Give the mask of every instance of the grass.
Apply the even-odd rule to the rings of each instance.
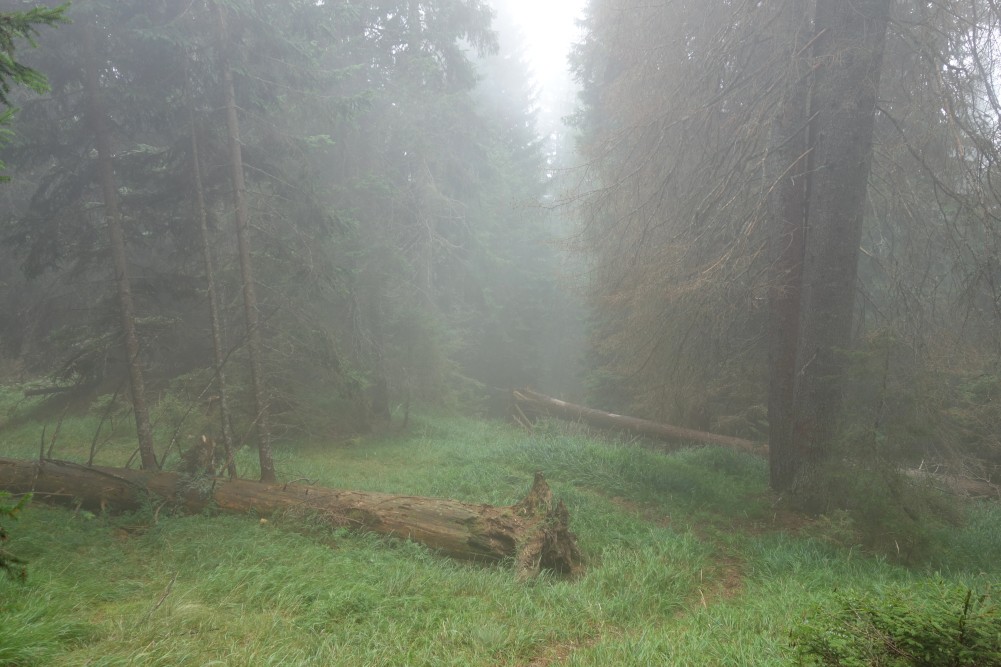
[[[773,509],[763,462],[743,454],[707,447],[666,455],[624,443],[605,442],[553,424],[530,435],[499,423],[454,417],[418,418],[409,433],[343,442],[290,442],[275,448],[279,475],[342,488],[445,497],[495,504],[515,503],[527,491],[533,471],[542,470],[568,507],[588,563],[585,575],[571,582],[548,577],[520,584],[509,568],[455,563],[416,545],[324,527],[307,519],[275,518],[264,525],[248,517],[155,515],[151,511],[125,516],[98,516],[32,504],[12,528],[11,550],[31,561],[27,584],[0,580],[0,665],[796,665],[788,637],[809,612],[845,589],[865,590],[922,580],[935,573],[951,582],[983,588],[1001,582],[1001,509],[990,503],[972,506],[965,527],[941,529],[939,539],[950,547],[926,568],[905,568],[846,543],[843,525],[792,519]],[[37,457],[39,433],[38,404],[15,405],[11,393],[0,395],[0,456]],[[81,415],[64,418],[53,456],[85,461],[99,416]],[[100,462],[121,465],[133,446],[124,425],[99,452]],[[255,474],[252,454],[244,451],[239,462],[246,477]],[[173,434],[165,419],[157,430],[159,443]]]

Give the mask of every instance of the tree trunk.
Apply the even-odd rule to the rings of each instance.
[[[814,50],[816,65],[812,89],[810,141],[811,145],[807,224],[795,422],[793,432],[798,444],[793,455],[793,489],[806,492],[815,487],[817,469],[825,463],[839,434],[847,351],[852,341],[858,254],[871,160],[876,102],[891,0],[824,0],[817,3]]]
[[[459,502],[454,500],[339,490],[296,484],[279,485],[240,479],[192,478],[173,472],[151,472],[117,468],[91,467],[60,461],[19,461],[0,458],[0,489],[15,493],[33,493],[36,499],[71,505],[79,504],[92,510],[124,511],[138,509],[151,494],[194,514],[210,508],[227,513],[251,513],[258,515],[310,512],[335,527],[351,527],[415,541],[456,559],[490,562],[514,559],[520,575],[528,577],[543,570],[573,575],[581,570],[581,554],[574,535],[568,530],[569,516],[563,502],[555,500],[541,473],[537,473],[529,495],[515,506],[503,507]]]
[[[771,272],[768,295],[769,309],[769,384],[768,403],[770,480],[773,490],[784,491],[793,484],[795,458],[793,428],[797,354],[800,326],[800,305],[805,233],[809,106],[809,59],[802,54],[810,38],[808,4],[801,8],[787,5],[776,8],[781,13],[775,23],[774,43],[786,44],[779,65],[785,67],[782,100],[771,127],[768,169],[770,227],[768,237]]]
[[[244,302],[245,317],[248,334],[248,348],[255,409],[255,428],[258,438],[261,480],[267,482],[277,481],[271,450],[269,422],[269,410],[263,370],[261,341],[257,300],[254,285],[248,229],[248,216],[240,139],[233,78],[227,55],[228,45],[223,11],[219,3],[214,3],[218,30],[220,65],[223,81],[231,175],[234,193],[234,218],[237,236]]]
[[[93,26],[88,25],[84,28],[85,64],[85,74],[84,81],[87,111],[91,128],[94,134],[97,152],[97,174],[102,190],[104,205],[104,217],[109,237],[113,268],[129,375],[132,400],[137,432],[141,464],[144,469],[157,468],[150,418],[146,402],[139,344],[135,326],[135,310],[132,296],[125,239],[118,206],[117,193],[113,169],[111,140],[101,96],[99,72]]]
[[[511,392],[518,410],[541,414],[547,414],[563,419],[583,422],[596,427],[618,429],[641,435],[662,439],[677,441],[692,441],[719,445],[759,455],[766,453],[767,446],[745,439],[699,431],[627,416],[610,413],[566,402],[526,389],[519,389]]]
[[[198,220],[209,307],[216,386],[218,390],[221,426],[221,438],[228,474],[232,478],[237,477],[228,403],[228,389],[224,370],[225,356],[223,350],[223,336],[215,282],[210,239],[207,222],[207,216],[201,170],[199,147],[194,111],[189,104],[189,118],[191,134],[192,166],[196,213]]]
[[[373,354],[373,383],[370,407],[374,418],[381,423],[389,423],[391,419],[391,414],[385,354],[385,340],[383,328],[383,299],[384,279],[381,274],[372,278],[371,286],[369,290],[369,303],[371,326],[371,343]]]

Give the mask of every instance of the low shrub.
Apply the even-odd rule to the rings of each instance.
[[[25,580],[27,575],[26,561],[5,550],[0,546],[0,570],[12,579]],[[19,514],[30,499],[30,494],[21,497],[19,501],[12,504],[8,493],[0,491],[0,520],[17,520]],[[2,523],[0,523],[0,545],[6,544],[9,536]]]
[[[981,593],[971,588],[934,579],[910,585],[897,585],[874,591],[851,591],[837,594],[812,612],[792,633],[792,643],[800,665],[850,667],[1001,667],[1001,609],[989,588]]]

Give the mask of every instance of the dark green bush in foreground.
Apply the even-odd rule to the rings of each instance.
[[[989,588],[983,592],[937,580],[914,585],[888,588],[873,592],[848,592],[835,595],[833,604],[822,605],[793,632],[792,639],[800,664],[851,667],[1001,667],[1001,609]]]
[[[25,580],[27,576],[26,562],[6,551],[2,546],[7,540],[9,536],[2,523],[0,523],[0,570],[13,579]],[[30,495],[23,496],[17,503],[11,504],[8,493],[0,492],[0,520],[16,520],[20,512],[30,499]]]

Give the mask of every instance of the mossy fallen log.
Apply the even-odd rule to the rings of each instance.
[[[228,513],[241,513],[265,516],[291,511],[307,511],[324,518],[333,527],[351,527],[421,543],[452,558],[484,562],[514,561],[520,577],[531,576],[543,570],[564,574],[576,574],[581,568],[581,554],[573,533],[569,529],[569,514],[561,501],[555,500],[542,474],[537,472],[528,496],[512,507],[468,503],[447,499],[342,490],[293,483],[275,484],[240,479],[194,478],[177,473],[102,467],[52,460],[28,461],[0,458],[0,489],[19,494],[32,492],[37,500],[83,507],[95,511],[119,512],[138,509],[149,497],[159,498],[185,512],[196,513],[211,508]]]

